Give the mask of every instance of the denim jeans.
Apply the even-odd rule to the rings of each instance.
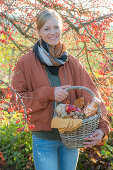
[[[74,148],[68,148],[62,144],[63,143],[59,140],[53,140],[41,139],[34,135],[32,135],[33,145],[33,156],[34,160],[35,170],[75,170],[76,168],[79,155],[79,150]]]

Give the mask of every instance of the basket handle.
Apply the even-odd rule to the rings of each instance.
[[[89,88],[82,86],[73,86],[69,87],[63,90],[69,91],[67,90],[76,89],[80,89],[85,90],[90,93],[93,97],[97,97],[96,96],[93,92],[93,90],[92,92]],[[56,107],[58,104],[59,103],[55,101],[55,109]]]
[[[82,86],[73,86],[69,87],[63,90],[69,91],[68,90],[74,89],[78,89],[85,90],[90,93],[93,97],[97,97],[96,96],[93,91],[92,92],[89,88]]]

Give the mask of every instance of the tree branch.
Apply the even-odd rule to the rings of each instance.
[[[24,33],[22,29],[20,29],[22,28],[16,25],[18,24],[15,24],[13,20],[9,17],[2,13],[0,13],[1,15],[0,16],[4,16],[6,18],[11,22],[9,23],[12,23],[17,30],[23,35],[27,38],[31,38],[32,39],[37,40],[37,38],[31,36],[27,34],[26,35],[26,30]]]

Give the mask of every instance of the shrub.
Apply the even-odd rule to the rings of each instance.
[[[24,132],[17,132],[18,124],[17,124],[14,122],[13,122],[9,125],[4,125],[0,131],[1,136],[0,139],[0,145],[1,151],[3,148],[3,154],[2,158],[3,158],[6,159],[2,161],[2,159],[0,161],[1,166],[3,169],[4,170],[5,168],[19,170],[23,170],[27,169],[31,170],[34,169],[33,166],[32,148],[32,137],[30,132],[22,131]]]

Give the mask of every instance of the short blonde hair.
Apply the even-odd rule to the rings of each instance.
[[[45,23],[47,21],[53,17],[55,17],[59,20],[61,28],[62,26],[62,20],[60,16],[55,10],[50,9],[46,9],[37,14],[36,18],[36,22],[37,28],[39,31],[41,28]]]

